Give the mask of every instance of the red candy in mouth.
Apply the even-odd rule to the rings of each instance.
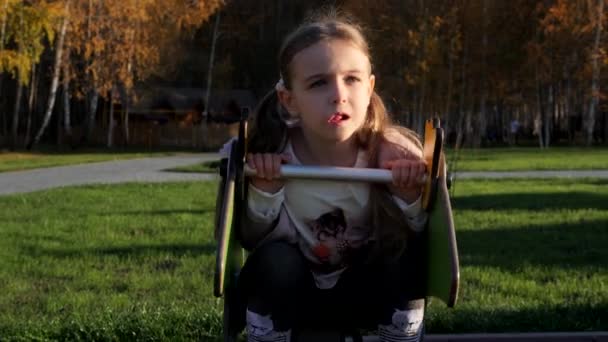
[[[313,253],[319,259],[324,262],[328,261],[329,256],[330,252],[329,248],[325,245],[321,243],[320,243],[313,247]]]
[[[349,118],[349,116],[345,114],[339,113],[335,113],[331,115],[327,122],[331,124],[336,124],[340,122]]]

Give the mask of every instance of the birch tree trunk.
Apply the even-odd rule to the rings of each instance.
[[[426,96],[426,83],[427,76],[425,72],[422,77],[420,96],[417,116],[415,130],[422,136],[424,133],[424,123],[426,115],[424,113],[425,109],[424,105]]]
[[[99,95],[96,86],[96,80],[94,76],[94,72],[91,71],[86,73],[85,78],[86,79],[85,83],[90,87],[87,98],[88,101],[87,112],[84,122],[84,128],[80,140],[80,144],[83,145],[88,142],[89,136],[92,131],[95,124],[95,119],[97,108],[98,97]],[[93,1],[89,0],[88,5],[88,12],[86,30],[86,34],[87,40],[92,39],[92,20],[94,15],[93,12]],[[94,50],[90,59],[96,59],[96,53]],[[91,63],[89,60],[87,63]]]
[[[18,88],[17,91],[15,102],[11,131],[12,135],[12,150],[16,149],[18,142],[19,114],[20,116],[21,99],[24,85],[20,77],[17,77]],[[20,13],[19,24],[19,29],[22,30],[23,26],[23,15],[24,14]],[[23,53],[23,44],[19,43],[18,46],[18,53],[21,54]]]
[[[465,109],[464,128],[465,138],[465,142],[468,147],[472,146],[474,142],[474,132],[473,128],[472,119],[474,109],[474,105],[475,101],[472,97],[472,90],[470,85],[469,87],[468,94],[468,98],[471,98],[470,104],[470,108]]]
[[[2,13],[6,13],[2,17],[0,24],[0,52],[4,51],[4,45],[6,33],[6,28],[7,16],[6,14],[8,10],[8,0],[3,0],[3,9]],[[0,107],[0,113],[2,116],[2,127],[1,136],[6,137],[8,132],[7,129],[7,115],[4,109]],[[0,93],[2,90],[3,76],[0,72]]]
[[[483,32],[482,37],[482,48],[481,55],[482,53],[481,68],[481,91],[479,112],[477,123],[477,129],[478,133],[475,138],[475,147],[480,147],[486,130],[486,110],[487,88],[487,59],[486,57],[488,45],[487,28],[487,0],[482,0],[482,17],[483,23],[482,28]]]
[[[90,136],[94,130],[97,111],[98,104],[99,92],[95,89],[93,89],[89,100],[87,117],[86,118],[86,127],[81,140],[81,144],[86,144],[89,140]]]
[[[542,149],[545,147],[544,144],[542,124],[543,123],[542,119],[543,115],[542,96],[542,89],[540,85],[540,81],[537,73],[536,80],[536,113],[534,121],[534,131],[538,136],[539,147]]]
[[[468,52],[468,45],[465,39],[463,55],[461,66],[461,85],[459,103],[459,111],[458,109],[459,116],[457,128],[457,134],[455,146],[457,150],[461,148],[464,134],[464,126],[465,108],[466,86],[467,84],[466,79],[466,75]]]
[[[539,147],[541,150],[545,147],[544,143],[543,134],[543,112],[544,112],[542,100],[542,89],[540,77],[540,62],[537,56],[535,63],[535,70],[536,100],[536,113],[534,121],[534,131],[538,135]],[[536,44],[540,44],[540,31],[537,30],[535,37]]]
[[[60,31],[55,52],[55,58],[53,70],[53,76],[49,96],[45,113],[42,124],[31,144],[28,144],[28,149],[30,149],[37,144],[38,144],[47,127],[53,112],[59,80],[61,72],[61,65],[64,42],[69,18],[67,13],[63,20]],[[66,3],[66,14],[69,4],[69,0]]]
[[[215,53],[216,45],[219,33],[220,11],[217,11],[214,25],[212,41],[208,67],[207,78],[206,90],[204,102],[204,110],[202,116],[203,116],[200,125],[200,132],[199,130],[200,138],[200,147],[204,148],[206,144],[207,139],[207,130],[208,128],[206,123],[210,123],[210,104],[212,81],[212,75]],[[192,146],[195,147],[197,143],[195,138],[194,140],[194,130],[193,132]],[[264,22],[261,22],[261,29],[260,33],[263,37],[263,30]]]
[[[554,110],[554,88],[551,82],[547,90],[547,100],[546,104],[547,108],[544,112],[543,126],[544,132],[543,137],[544,135],[544,144],[545,148],[549,148],[551,141],[551,137],[553,120]]]
[[[25,147],[30,141],[31,137],[32,115],[33,117],[34,108],[35,96],[37,92],[37,88],[38,78],[36,75],[36,63],[32,67],[30,84],[28,98],[28,113],[26,126],[25,143]]]
[[[208,120],[210,112],[209,107],[211,91],[212,83],[212,74],[214,62],[216,46],[218,35],[219,35],[220,11],[218,11],[216,15],[213,32],[213,34],[210,55],[209,60],[207,77],[206,88],[205,100],[204,104],[205,108],[204,113],[204,119]],[[205,127],[202,123],[200,127]]]
[[[123,113],[123,118],[122,116],[123,124],[124,145],[128,147],[130,140],[129,118],[130,110],[130,99],[128,95],[129,91],[124,85],[124,83],[120,83],[118,89],[121,99],[121,106]],[[132,71],[132,61],[134,53],[134,49],[130,48],[128,57],[127,66],[127,73],[130,75]],[[130,37],[130,41],[132,42],[131,47],[135,46],[135,34],[136,30],[134,30]],[[139,23],[136,27],[138,31],[140,28]],[[138,4],[138,2],[135,3]]]
[[[18,85],[17,94],[16,93],[15,103],[12,122],[12,127],[11,131],[12,135],[12,143],[11,147],[14,151],[18,143],[18,134],[19,120],[19,116],[21,100],[23,89],[23,84],[19,81],[17,81]]]
[[[63,116],[64,131],[67,137],[70,142],[72,141],[71,118],[70,107],[70,98],[69,81],[69,77],[68,66],[66,62],[63,67],[63,103],[64,107]]]
[[[563,75],[565,79],[565,95],[563,111],[564,111],[564,116],[566,123],[567,136],[569,144],[572,144],[573,139],[573,135],[571,134],[572,130],[570,119],[572,117],[571,108],[571,78],[566,68],[564,68]]]
[[[125,146],[128,146],[130,141],[129,117],[130,112],[128,96],[124,96],[125,99],[127,99],[126,102],[123,102],[123,130],[125,141]]]
[[[109,113],[108,128],[107,143],[107,147],[110,148],[113,146],[113,142],[114,120],[114,105],[113,101],[114,97],[114,86],[110,91],[110,99],[109,103],[110,107]]]
[[[451,52],[453,49],[454,43],[454,39],[450,39],[450,49],[448,53],[448,71],[447,90],[445,106],[444,111],[444,122],[442,126],[445,134],[445,139],[449,139],[449,135],[451,127],[450,126],[450,110],[452,97],[453,77],[453,60]]]
[[[427,82],[427,75],[428,71],[421,68],[420,67],[418,71],[422,73],[422,77],[420,87],[420,95],[419,99],[418,112],[416,115],[416,124],[414,128],[422,137],[424,133],[424,123],[426,116],[424,113],[425,109],[426,94]],[[424,23],[422,29],[421,46],[418,50],[419,54],[418,63],[424,62],[427,57],[427,53],[426,48],[429,31],[428,26],[427,28],[428,23]],[[423,20],[427,20],[428,14],[428,9],[423,0],[418,3],[421,8],[422,16]]]
[[[118,86],[118,91],[120,96],[121,102],[121,107],[123,111],[122,115],[124,140],[125,145],[126,147],[129,143],[130,136],[129,131],[129,121],[130,103],[130,99],[127,92],[126,88],[121,82]]]
[[[592,145],[596,116],[596,108],[598,104],[600,87],[599,83],[600,69],[598,62],[600,51],[600,43],[602,30],[602,26],[604,4],[604,0],[597,0],[597,11],[596,26],[593,49],[591,58],[592,64],[591,99],[589,105],[589,109],[585,124],[586,136],[586,145],[588,146]],[[590,0],[588,4],[592,4]]]

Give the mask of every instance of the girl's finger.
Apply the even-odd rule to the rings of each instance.
[[[388,160],[390,161],[385,161],[381,166],[381,168],[388,169],[393,169],[395,162],[394,160]]]
[[[283,158],[281,155],[275,155],[273,158],[273,177],[278,178],[280,177],[280,171]]]
[[[411,174],[412,176],[411,164],[404,160],[402,163],[401,180],[401,186],[404,188],[409,188],[411,184]]]
[[[418,184],[421,185],[425,183],[426,165],[425,163],[420,163],[418,166]]]
[[[265,153],[263,158],[264,160],[265,177],[267,180],[271,180],[274,176],[274,167],[273,154],[267,153]]]
[[[392,176],[393,185],[396,187],[399,187],[400,179],[400,171],[398,167],[393,167],[392,162],[389,168],[391,170]]]
[[[264,168],[264,155],[260,153],[254,155],[255,157],[254,159],[258,178],[266,178],[266,171]]]
[[[282,163],[287,163],[291,162],[291,155],[287,153],[280,154],[281,158]]]

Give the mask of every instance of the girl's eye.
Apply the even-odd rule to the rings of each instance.
[[[361,80],[357,77],[353,76],[347,76],[345,80],[348,83],[354,83],[359,81]]]
[[[312,88],[320,86],[325,84],[325,81],[322,79],[318,79],[320,80],[317,80],[313,82],[309,85],[309,88]]]

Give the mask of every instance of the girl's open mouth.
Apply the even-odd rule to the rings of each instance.
[[[344,113],[335,113],[331,115],[327,122],[330,124],[339,124],[339,123],[348,119],[349,119],[349,115]]]

